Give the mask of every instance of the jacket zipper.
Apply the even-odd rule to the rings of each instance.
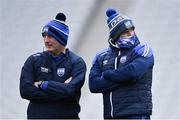
[[[113,98],[112,100],[113,95],[112,97],[113,92],[110,92],[110,98],[111,112],[111,116],[113,119]],[[120,51],[118,51],[118,56],[116,56],[115,60],[115,64],[114,69],[117,69],[118,65],[118,59],[117,61],[119,54],[120,56]]]
[[[110,98],[111,110],[111,116],[113,119],[113,109],[112,96],[112,92],[110,92]]]

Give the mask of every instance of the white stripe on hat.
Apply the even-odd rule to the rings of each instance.
[[[62,21],[55,19],[55,21],[59,22],[66,25],[67,27],[68,25],[63,21]]]
[[[108,25],[111,24],[112,21],[117,18],[121,16],[119,15],[118,15],[112,19],[109,23]]]
[[[66,33],[58,28],[52,25],[50,26],[57,30],[68,36],[70,34]]]

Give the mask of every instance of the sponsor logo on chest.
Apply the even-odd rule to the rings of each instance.
[[[103,62],[103,66],[107,64],[108,62],[108,60],[104,60]]]
[[[43,67],[41,67],[41,72],[48,73],[51,71],[47,68]]]

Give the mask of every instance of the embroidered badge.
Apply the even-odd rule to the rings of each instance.
[[[65,74],[65,68],[58,68],[57,71],[57,75],[61,77]]]
[[[127,56],[122,56],[120,59],[120,63],[125,63],[127,58]]]

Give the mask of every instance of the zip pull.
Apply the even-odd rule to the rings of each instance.
[[[119,57],[121,53],[122,52],[118,51],[118,54],[115,59],[115,64],[114,69],[116,70],[118,67],[118,55]]]
[[[111,116],[113,119],[113,109],[112,96],[112,92],[110,92],[110,99],[111,111]]]

